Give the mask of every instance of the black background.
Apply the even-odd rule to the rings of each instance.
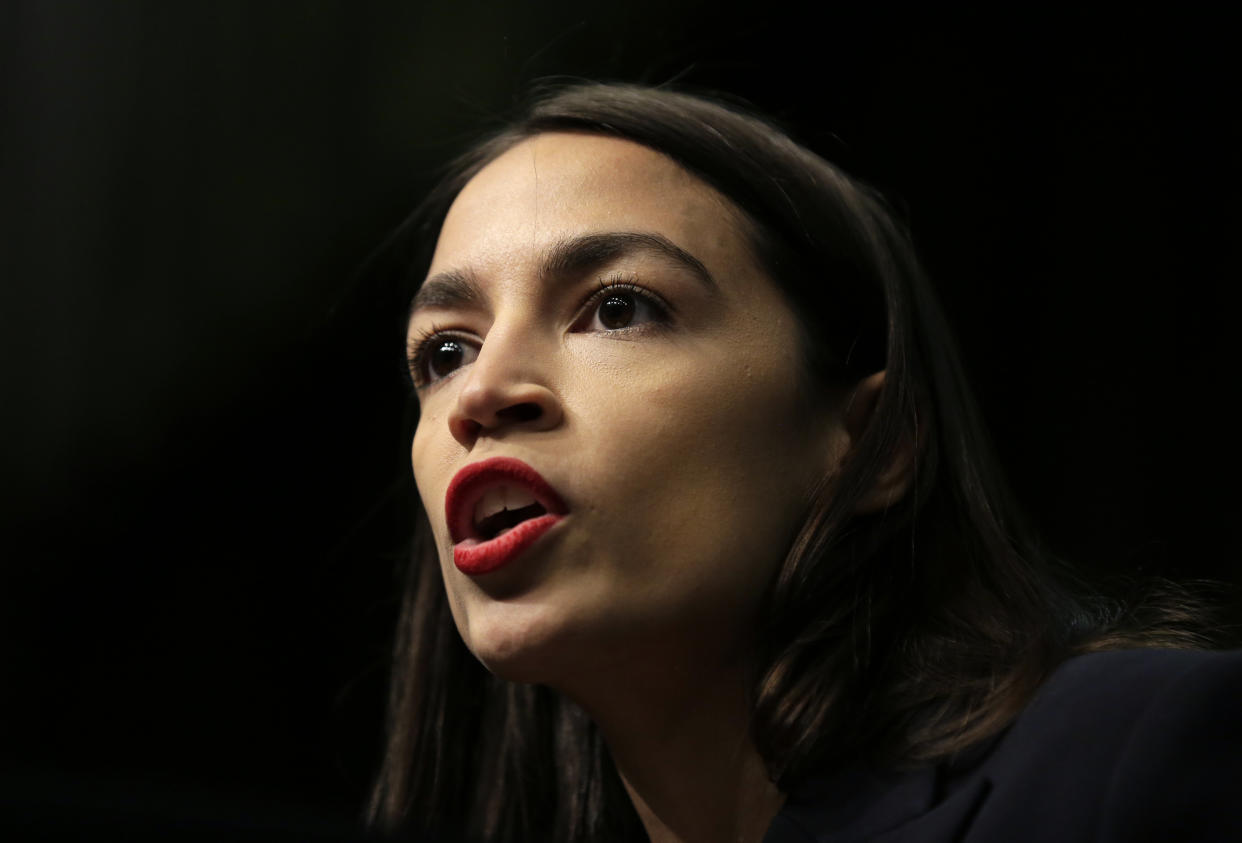
[[[1231,292],[1238,279],[1237,97],[1224,23],[1183,9],[1174,17],[908,13],[825,6],[823,18],[765,3],[731,11],[710,3],[628,3],[585,12],[579,3],[23,2],[0,5],[0,93],[3,97],[0,299],[3,566],[0,597],[0,742],[5,767],[34,797],[217,806],[287,805],[317,817],[356,817],[378,755],[388,641],[407,509],[401,347],[392,316],[356,284],[369,253],[414,205],[446,156],[506,113],[532,79],[552,75],[688,84],[733,92],[785,121],[812,147],[888,192],[905,213],[954,324],[1008,473],[1050,546],[1092,572],[1242,580],[1235,520],[1239,458],[1233,408],[1239,394]],[[1242,613],[1236,584],[1224,593],[1235,621]]]

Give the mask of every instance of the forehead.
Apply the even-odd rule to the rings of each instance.
[[[440,233],[430,269],[432,274],[468,263],[473,267],[508,266],[532,260],[552,243],[567,237],[598,232],[631,231],[659,233],[694,255],[715,272],[749,259],[741,215],[728,200],[664,155],[640,144],[620,139],[585,134],[545,133],[522,141],[485,166],[461,191],[450,209]]]

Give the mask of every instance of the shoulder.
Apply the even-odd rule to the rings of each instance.
[[[966,839],[987,840],[992,832],[1014,839],[1013,820],[1023,818],[1020,839],[1074,839],[1108,841],[1174,839],[1197,840],[1242,839],[1242,822],[1235,810],[1242,786],[1242,651],[1123,650],[1080,656],[1061,664],[972,774],[987,780],[989,792]]]
[[[1038,757],[1061,760],[1106,756],[1115,761],[1115,754],[1172,744],[1167,750],[1189,751],[1192,747],[1174,741],[1175,736],[1190,737],[1203,732],[1234,729],[1242,687],[1242,651],[1197,651],[1152,649],[1103,652],[1080,656],[1063,663],[1040,688],[997,747],[990,762],[1027,767]]]
[[[1221,681],[1227,686],[1235,682],[1242,671],[1242,650],[1209,651],[1205,650],[1129,649],[1093,653],[1072,658],[1061,664],[1043,684],[1032,700],[1023,717],[1038,717],[1060,711],[1072,702],[1074,708],[1087,704],[1086,712],[1119,706],[1127,710],[1148,708],[1156,695],[1175,690],[1212,689]],[[1191,699],[1173,693],[1168,701],[1176,704],[1180,698],[1190,703]]]
[[[945,764],[901,773],[852,768],[805,784],[790,799],[769,834],[768,843],[787,841],[905,843],[1030,843],[1053,840],[1069,843],[1242,840],[1242,651],[1181,651],[1152,649],[1103,652],[1076,657],[1061,664],[1038,690],[1019,717],[1004,732]]]

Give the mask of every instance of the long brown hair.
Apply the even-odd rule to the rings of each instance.
[[[482,167],[522,139],[547,131],[587,132],[632,140],[665,154],[728,198],[744,213],[755,254],[801,318],[807,389],[834,389],[885,369],[885,385],[867,430],[838,474],[822,480],[768,595],[756,634],[763,667],[753,686],[753,737],[774,781],[786,791],[814,772],[860,757],[899,766],[944,758],[1005,727],[1055,665],[1074,653],[1105,646],[1199,646],[1193,602],[1170,590],[1143,616],[1092,594],[1038,544],[1004,486],[942,312],[905,232],[883,199],[755,114],[713,98],[632,85],[577,84],[538,93],[520,117],[458,159],[396,238],[410,250],[406,301],[425,274],[436,235],[454,197]],[[587,841],[643,837],[641,828],[595,726],[577,707],[545,688],[505,682],[489,675],[465,648],[451,620],[425,514],[417,530],[396,639],[386,751],[370,809],[373,822],[387,829],[409,828],[454,839]],[[915,455],[915,481],[901,502],[878,513],[856,516],[857,502],[903,448]]]

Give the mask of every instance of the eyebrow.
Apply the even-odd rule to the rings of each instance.
[[[701,261],[662,235],[646,232],[608,232],[583,235],[558,241],[545,252],[540,268],[541,280],[588,272],[625,256],[645,254],[663,259],[686,271],[714,295],[720,287]],[[476,305],[485,299],[477,274],[471,269],[455,269],[441,272],[427,279],[412,300],[408,315],[412,317],[423,309],[450,309]]]

